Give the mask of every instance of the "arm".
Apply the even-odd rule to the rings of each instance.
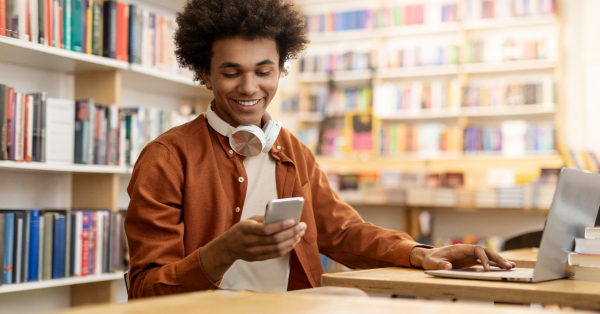
[[[184,247],[183,200],[182,190],[184,180],[183,169],[179,160],[162,144],[153,141],[144,149],[138,160],[128,188],[131,199],[126,216],[125,226],[130,252],[130,297],[135,298],[211,289],[218,289],[218,282],[214,283],[205,273],[200,262],[199,250],[187,253]]]

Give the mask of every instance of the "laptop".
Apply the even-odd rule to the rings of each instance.
[[[489,272],[477,267],[464,269],[424,271],[425,273],[436,277],[523,282],[539,282],[570,277],[574,274],[568,267],[568,254],[573,251],[575,239],[584,237],[585,228],[594,226],[600,207],[600,174],[593,173],[562,167],[556,189],[543,234],[537,261],[534,269],[517,268],[510,270],[494,268]]]

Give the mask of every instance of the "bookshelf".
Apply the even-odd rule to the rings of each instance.
[[[46,91],[49,98],[72,99],[94,99],[97,104],[115,104],[121,107],[141,107],[175,111],[183,104],[193,108],[212,99],[212,93],[203,86],[196,85],[191,78],[177,75],[173,73],[113,59],[66,50],[17,39],[0,36],[0,83],[15,87],[20,92]],[[30,162],[0,161],[0,207],[25,210],[35,208],[80,208],[118,211],[127,197],[125,190],[133,168],[125,165],[115,166]],[[71,306],[123,302],[127,300],[122,273],[107,274],[0,286],[0,302],[5,311],[35,313],[62,310]],[[184,5],[185,1],[132,0],[125,2],[136,4],[155,13],[170,17]],[[30,299],[36,299],[38,304],[28,304]]]
[[[0,294],[28,291],[34,290],[51,288],[86,284],[104,282],[118,280],[123,280],[124,276],[124,273],[116,273],[112,274],[95,275],[83,277],[77,277],[49,280],[45,281],[22,283],[24,284],[6,285],[0,287]]]

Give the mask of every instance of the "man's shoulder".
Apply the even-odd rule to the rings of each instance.
[[[171,128],[156,138],[152,143],[163,146],[174,153],[183,153],[188,152],[192,148],[198,148],[202,147],[210,142],[210,136],[207,128],[207,124],[203,113],[200,116],[182,125]]]

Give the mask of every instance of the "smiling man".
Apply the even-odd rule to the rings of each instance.
[[[223,288],[281,292],[319,287],[323,270],[320,263],[319,252],[349,267],[359,269],[391,266],[420,267],[427,269],[449,269],[453,267],[468,267],[481,262],[487,270],[491,264],[510,269],[515,266],[489,249],[468,245],[434,248],[418,244],[405,233],[383,229],[363,221],[353,208],[341,200],[331,188],[324,172],[319,168],[311,151],[269,115],[267,109],[277,91],[279,80],[285,72],[283,63],[296,57],[308,44],[303,18],[289,1],[273,0],[190,0],[177,18],[179,27],[175,37],[179,62],[194,71],[197,79],[213,92],[214,98],[206,113],[191,122],[168,131],[146,146],[136,164],[128,189],[131,199],[125,223],[131,259],[129,297],[133,298]],[[300,223],[287,220],[264,225],[264,211],[268,200],[302,196],[305,200]]]

